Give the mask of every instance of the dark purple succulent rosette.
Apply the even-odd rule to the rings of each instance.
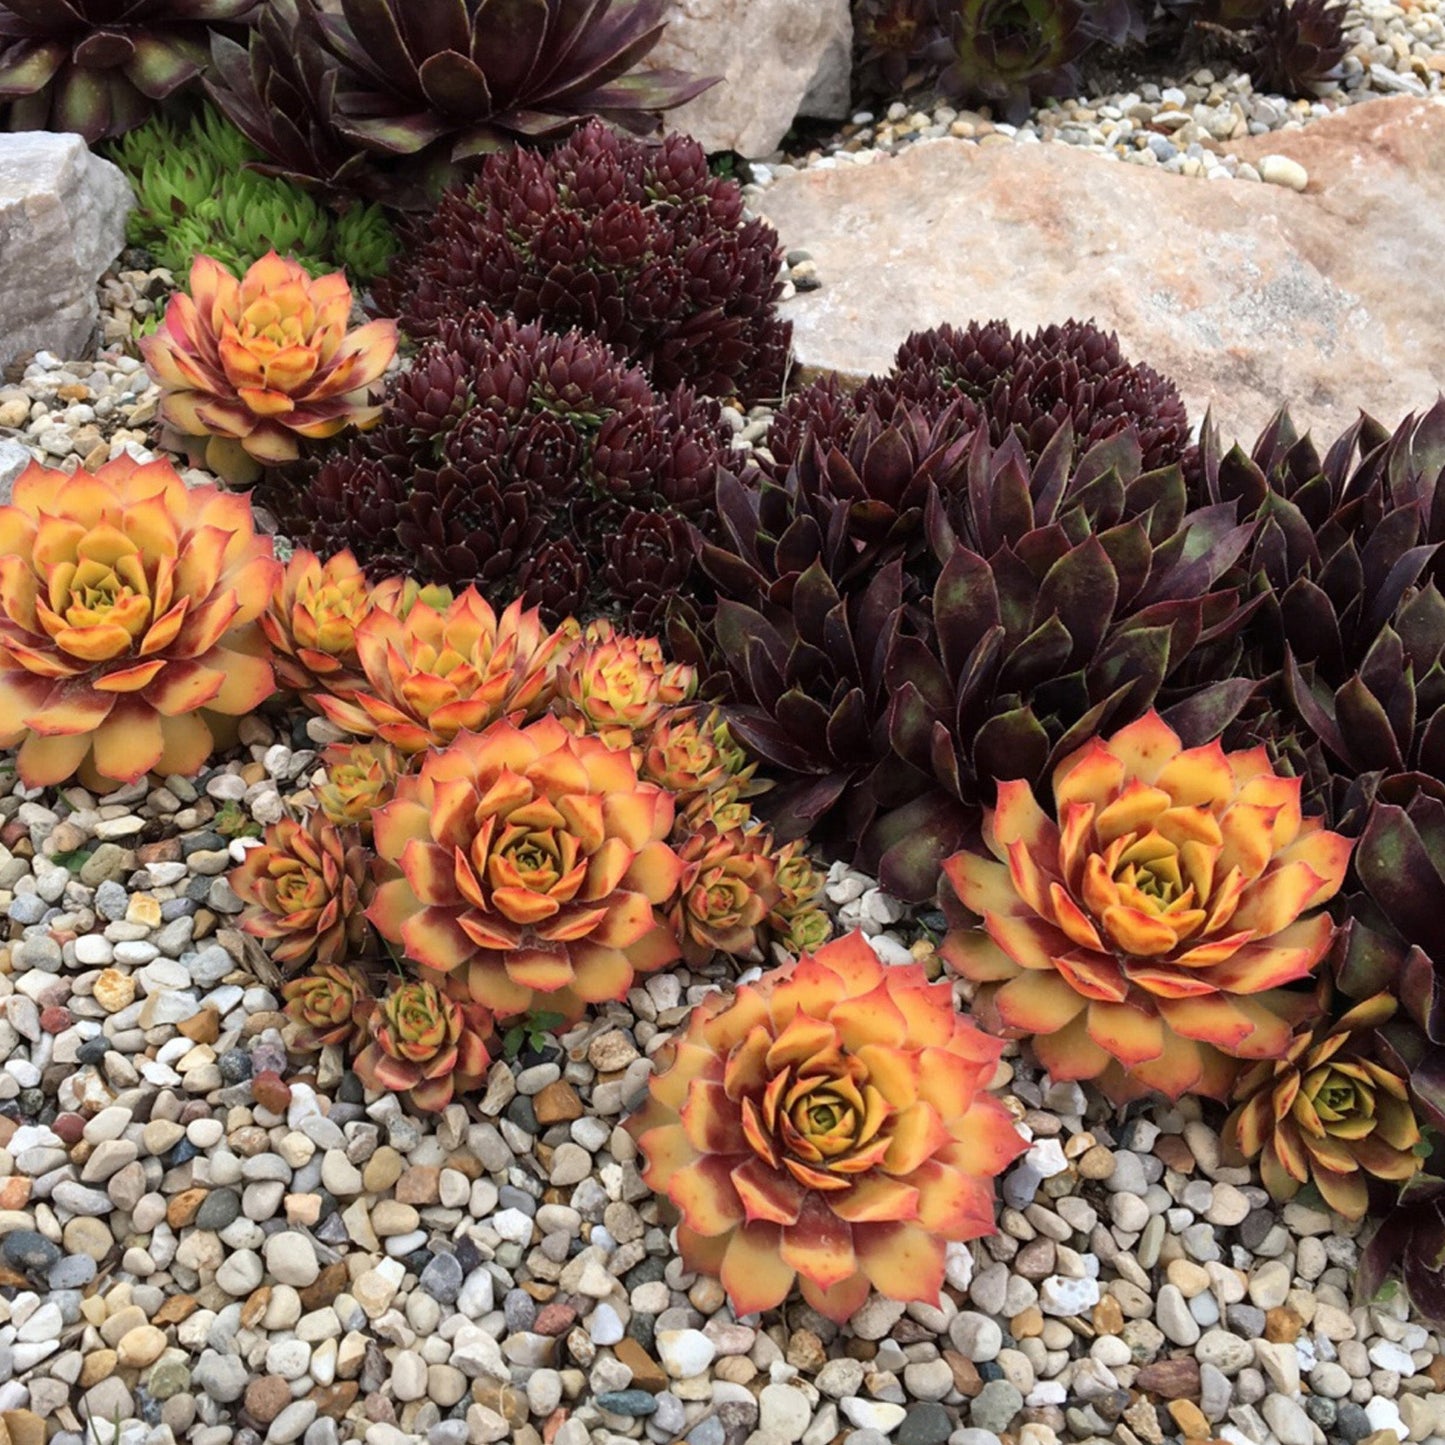
[[[267,156],[266,166],[289,178],[341,194],[358,193],[404,209],[425,209],[442,189],[475,169],[476,158],[520,140],[548,140],[564,135],[593,115],[642,134],[657,128],[657,112],[685,103],[715,81],[664,70],[637,70],[664,30],[667,0],[544,0],[521,6],[510,0],[341,0],[339,7],[323,6],[319,0],[272,0],[247,52],[222,47],[211,97]]]
[[[260,0],[5,0],[0,5],[0,128],[16,131],[36,129],[79,132],[91,143],[122,135],[147,120],[158,103],[195,81],[207,66],[212,25],[244,26],[254,18]]]

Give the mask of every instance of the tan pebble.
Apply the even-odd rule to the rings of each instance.
[[[402,1156],[390,1146],[382,1146],[369,1159],[363,1169],[363,1186],[369,1192],[378,1193],[390,1188],[398,1181],[405,1167]]]
[[[264,1318],[270,1303],[271,1295],[271,1286],[263,1285],[255,1290],[242,1305],[241,1316],[241,1324],[247,1328],[255,1328]]]
[[[88,1255],[99,1263],[110,1253],[115,1243],[114,1238],[106,1224],[96,1218],[85,1216],[77,1216],[65,1225],[62,1236],[63,1245],[68,1253]]]
[[[207,1044],[213,1043],[220,1035],[220,1014],[214,1007],[208,1006],[193,1016],[178,1023],[176,1027],[181,1034],[196,1043]]]
[[[1169,1412],[1185,1438],[1191,1440],[1207,1440],[1212,1434],[1211,1426],[1198,1405],[1190,1400],[1172,1400],[1168,1406]]]
[[[12,1445],[45,1445],[47,1433],[45,1421],[37,1412],[28,1409],[6,1410],[0,1415],[0,1419]]]
[[[588,1061],[601,1073],[613,1073],[624,1069],[639,1057],[636,1047],[623,1031],[614,1029],[606,1032],[591,1041],[587,1053]]]
[[[178,1229],[192,1224],[209,1191],[204,1188],[197,1187],[183,1191],[171,1198],[167,1205],[167,1222],[170,1228]]]
[[[121,1339],[131,1331],[149,1323],[145,1311],[135,1304],[123,1303],[117,1308],[114,1301],[107,1299],[110,1310],[100,1331],[102,1338],[107,1345],[118,1348]]]
[[[387,1238],[410,1233],[419,1228],[420,1218],[418,1211],[410,1205],[400,1203],[394,1200],[381,1200],[373,1206],[371,1213],[371,1225],[378,1238]]]
[[[712,1367],[713,1377],[737,1385],[747,1385],[757,1377],[757,1367],[745,1356],[728,1356],[715,1361]]]
[[[440,1202],[440,1168],[436,1166],[414,1166],[405,1170],[397,1179],[395,1185],[395,1200],[406,1205],[427,1206]]]
[[[313,1226],[318,1222],[321,1205],[320,1199],[315,1194],[289,1194],[284,1197],[284,1209],[288,1224],[305,1227]]]
[[[88,1389],[114,1374],[117,1367],[118,1356],[114,1349],[102,1349],[85,1356],[77,1383],[83,1389]]]
[[[613,1348],[616,1358],[632,1370],[632,1386],[655,1394],[669,1388],[669,1379],[661,1365],[653,1359],[636,1339],[628,1335]],[[713,1366],[715,1375],[723,1361],[719,1361]],[[747,1357],[725,1357],[732,1359],[744,1359]]]
[[[1266,1313],[1265,1339],[1270,1342],[1292,1344],[1298,1339],[1303,1327],[1303,1322],[1299,1314],[1291,1308],[1283,1306],[1269,1309]]]
[[[127,1367],[145,1368],[159,1358],[166,1346],[165,1332],[149,1323],[129,1330],[118,1342],[117,1355],[120,1364]]]
[[[1168,1281],[1176,1286],[1185,1299],[1191,1299],[1209,1289],[1210,1279],[1208,1272],[1201,1266],[1192,1261],[1180,1258],[1170,1262],[1166,1272]]]
[[[96,978],[92,994],[108,1014],[114,1014],[130,1006],[136,996],[136,983],[132,977],[114,968],[106,968]]]
[[[1036,1306],[1030,1306],[1010,1319],[1010,1332],[1018,1339],[1038,1337],[1042,1332],[1044,1322],[1041,1309]]]
[[[1081,1176],[1086,1179],[1095,1180],[1107,1179],[1113,1172],[1115,1166],[1113,1153],[1104,1146],[1096,1144],[1082,1155],[1078,1162],[1078,1169]]]
[[[127,908],[126,921],[150,928],[158,928],[162,922],[161,905],[157,899],[147,893],[137,893],[130,896]]]
[[[23,1210],[28,1202],[31,1194],[32,1182],[27,1176],[11,1176],[0,1181],[0,1210],[13,1211]]]
[[[1102,1335],[1114,1335],[1119,1333],[1124,1324],[1124,1316],[1118,1300],[1111,1294],[1105,1294],[1093,1309],[1091,1319],[1096,1333]]]
[[[1195,1157],[1182,1137],[1177,1135],[1161,1135],[1155,1142],[1153,1153],[1163,1161],[1167,1167],[1185,1175],[1192,1174],[1196,1165]]]
[[[153,1316],[152,1323],[160,1327],[181,1323],[191,1315],[198,1306],[198,1301],[192,1296],[185,1293],[168,1297]]]
[[[534,1113],[539,1124],[546,1126],[560,1122],[569,1122],[581,1117],[583,1109],[580,1099],[571,1085],[564,1080],[558,1080],[542,1089],[533,1099]]]

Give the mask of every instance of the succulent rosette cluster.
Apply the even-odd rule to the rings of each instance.
[[[321,689],[343,697],[364,681],[355,654],[355,629],[373,609],[372,586],[350,553],[342,552],[324,562],[313,554],[301,548],[294,552],[260,622],[273,650],[278,684],[294,691],[308,701]]]
[[[738,464],[718,402],[684,390],[656,391],[641,368],[626,365],[603,341],[574,331],[561,336],[480,310],[439,324],[437,336],[396,379],[376,427],[320,462],[308,458],[268,481],[265,499],[294,535],[322,555],[350,547],[373,577],[409,572],[457,588],[473,585],[498,609],[519,596],[553,627],[570,617],[614,616],[632,631],[661,632],[672,610],[697,610],[690,527],[710,530],[718,476]]]
[[[369,1088],[405,1094],[416,1108],[429,1112],[443,1109],[458,1095],[474,1089],[484,1080],[490,1060],[488,1044],[494,1030],[490,1013],[475,1001],[453,995],[430,981],[403,980],[375,1004],[366,1020],[367,1044],[354,1059],[355,1072]]]
[[[243,929],[258,938],[278,940],[271,957],[290,972],[313,960],[320,965],[343,965],[361,953],[369,932],[363,910],[373,891],[369,858],[357,831],[339,828],[317,809],[302,822],[287,817],[267,827],[264,842],[249,849],[243,862],[229,873],[229,882],[239,898],[251,905],[242,922]]]
[[[1336,894],[1345,876],[1351,844],[1300,811],[1300,779],[1276,776],[1262,747],[1228,754],[1216,743],[1188,750],[1156,713],[1106,739],[1094,739],[1060,764],[1052,776],[1053,816],[1044,810],[1024,782],[1003,782],[982,826],[986,852],[964,851],[948,859],[944,871],[974,924],[951,931],[941,951],[958,973],[980,986],[976,1006],[992,1024],[1029,1038],[1038,1060],[1058,1079],[1096,1079],[1112,1098],[1123,1100],[1154,1088],[1174,1099],[1189,1091],[1225,1099],[1242,1061],[1279,1059],[1289,1048],[1301,1001],[1283,990],[1317,970],[1335,938],[1335,922],[1320,906]]]
[[[627,1125],[645,1157],[644,1179],[678,1209],[677,1245],[688,1268],[718,1276],[739,1314],[778,1306],[798,1280],[806,1302],[834,1321],[847,1321],[873,1288],[895,1299],[937,1301],[947,1242],[974,1238],[994,1231],[994,1178],[1026,1147],[1005,1107],[985,1092],[1003,1048],[955,1013],[949,984],[929,983],[920,965],[885,967],[857,932],[698,1009],[661,1059],[645,1106]]]
[[[1393,1016],[1398,1002],[1384,993],[1355,1005],[1339,1018],[1299,1034],[1281,1060],[1256,1064],[1239,1079],[1233,1095],[1238,1102],[1223,1131],[1224,1144],[1248,1160],[1258,1159],[1263,1182],[1275,1199],[1287,1201],[1312,1182],[1328,1206],[1348,1219],[1363,1219],[1368,1207],[1370,1179],[1386,1181],[1397,1187],[1414,1177],[1423,1166],[1421,1130],[1410,1104],[1408,1081],[1372,1058],[1370,1031]]]
[[[674,799],[656,785],[639,780],[629,752],[613,750],[596,737],[578,736],[550,715],[523,726],[500,720],[482,733],[461,732],[446,750],[428,753],[418,772],[399,779],[395,797],[374,818],[375,848],[388,872],[367,914],[378,929],[432,978],[449,978],[500,1017],[541,1009],[574,1020],[586,1004],[623,997],[634,976],[676,961],[680,947],[661,910],[677,889],[684,864],[667,840],[674,819]]]
[[[473,184],[452,189],[411,225],[403,251],[374,291],[378,307],[414,338],[434,336],[439,322],[482,306],[555,331],[584,330],[644,367],[661,391],[684,383],[714,396],[775,397],[782,391],[792,327],[777,316],[782,254],[776,231],[766,221],[746,216],[738,182],[712,175],[702,145],[677,133],[657,145],[641,144],[594,120],[551,151],[515,146],[487,158]]]
[[[355,652],[364,680],[348,697],[318,696],[317,703],[327,718],[354,735],[377,738],[409,756],[449,744],[463,731],[478,732],[502,716],[535,716],[552,700],[558,664],[570,641],[567,633],[545,629],[537,609],[524,609],[520,598],[498,615],[475,589],[469,588],[445,606],[415,605],[403,615],[377,606],[355,630]]]
[[[468,170],[477,156],[519,141],[541,141],[562,136],[593,115],[641,133],[657,128],[657,111],[682,104],[713,82],[672,71],[636,68],[662,35],[667,0],[533,0],[520,10],[508,0],[459,0],[439,7],[406,0],[267,0],[247,48],[218,37],[208,89],[215,102],[265,155],[264,169],[322,189],[341,199],[357,193],[424,210],[442,185]]]
[[[300,439],[332,438],[350,426],[369,427],[380,418],[380,405],[373,392],[396,352],[396,324],[382,319],[348,330],[353,297],[343,272],[312,278],[299,263],[281,258],[273,250],[249,268],[239,280],[212,257],[198,255],[190,271],[190,294],[176,292],[170,299],[163,324],[140,344],[150,373],[163,390],[159,410],[181,444],[201,447],[207,466],[229,482],[255,482],[263,468],[297,459]]]
[[[268,539],[257,537],[248,503],[211,487],[187,488],[168,462],[140,464],[125,455],[90,473],[69,474],[32,463],[15,482],[10,504],[0,508],[0,746],[19,747],[18,770],[28,787],[58,784],[78,775],[85,785],[103,790],[136,781],[152,770],[183,775],[198,773],[213,750],[216,729],[255,709],[275,690],[272,668],[257,626],[279,570]]]

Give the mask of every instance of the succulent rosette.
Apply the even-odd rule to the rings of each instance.
[[[1348,864],[1351,842],[1300,813],[1300,779],[1275,776],[1263,747],[1227,754],[1217,742],[1187,750],[1157,714],[1151,713],[1106,740],[1095,739],[1058,764],[1052,779],[1055,817],[1044,812],[1025,781],[999,783],[997,808],[986,812],[983,837],[991,858],[965,850],[945,862],[947,878],[978,926],[950,932],[941,952],[959,973],[981,985],[978,1004],[988,1022],[1030,1038],[1036,1056],[1056,1079],[1095,1078],[1116,1101],[1156,1089],[1174,1099],[1189,1091],[1226,1098],[1241,1060],[1274,1059],[1286,1054],[1299,1008],[1283,986],[1309,976],[1327,954],[1336,931],[1328,912],[1309,912],[1338,892]]]
[[[504,719],[481,733],[461,733],[445,751],[429,753],[419,772],[399,780],[395,799],[374,816],[375,849],[390,870],[367,914],[386,938],[404,947],[409,958],[436,976],[454,975],[467,994],[503,1017],[540,1009],[575,1019],[585,1004],[623,998],[636,972],[654,970],[678,958],[679,946],[660,909],[674,895],[684,864],[666,841],[675,816],[671,795],[640,780],[628,753],[613,751],[596,738],[577,736],[550,715],[521,728]]]
[[[43,129],[80,133],[92,144],[105,137],[117,137],[143,123],[160,102],[195,81],[207,64],[210,25],[231,22],[236,30],[253,19],[259,0],[4,0],[0,5],[0,129],[15,131]]]
[[[490,1060],[488,1041],[494,1031],[491,1016],[482,1005],[453,997],[431,982],[407,979],[377,1003],[368,1020],[369,1041],[353,1063],[357,1076],[370,1088],[405,1093],[417,1108],[433,1112],[445,1108],[457,1094],[464,1094],[483,1082]]]
[[[398,331],[393,321],[377,320],[348,331],[353,292],[341,271],[313,279],[299,263],[281,258],[273,250],[249,268],[239,280],[211,257],[198,255],[190,271],[190,295],[179,291],[170,298],[162,325],[140,344],[150,373],[162,389],[161,416],[180,438],[205,442],[205,464],[228,481],[254,482],[264,467],[294,460],[299,456],[298,438],[329,439],[351,424],[363,429],[376,423],[382,412],[372,393],[395,353]]]
[[[758,962],[762,957],[762,936],[769,914],[781,899],[770,837],[760,830],[721,829],[709,823],[679,843],[677,851],[685,866],[677,900],[670,912],[670,920],[678,938],[684,960],[696,967],[710,962],[716,951]]]
[[[686,703],[697,689],[697,673],[691,666],[667,662],[657,639],[619,635],[608,621],[590,622],[559,675],[558,700],[561,717],[579,724],[614,747],[629,747],[663,717],[666,710]]]
[[[1262,1181],[1275,1199],[1287,1202],[1311,1181],[1330,1208],[1349,1219],[1363,1219],[1369,1204],[1370,1179],[1402,1184],[1422,1169],[1421,1132],[1410,1104],[1408,1082],[1371,1057],[1371,1031],[1394,1015],[1398,1001],[1381,993],[1356,1005],[1341,1017],[1295,1039],[1282,1059],[1255,1065],[1241,1076],[1235,1088],[1236,1106],[1223,1129],[1224,1144],[1248,1160],[1258,1159]]]
[[[355,629],[372,611],[372,587],[351,553],[342,552],[324,561],[303,548],[294,552],[260,622],[273,649],[278,685],[298,693],[308,705],[314,705],[313,693],[322,689],[344,697],[365,681],[355,654]]]
[[[474,588],[469,588],[444,608],[413,606],[404,617],[378,606],[356,630],[354,647],[366,682],[350,698],[321,696],[316,700],[324,715],[343,729],[363,737],[375,736],[408,755],[448,744],[462,730],[478,731],[503,716],[539,713],[553,697],[556,670],[571,640],[565,632],[544,629],[537,609],[523,610],[520,598],[498,615]]]
[[[682,798],[692,796],[722,785],[730,778],[730,763],[715,738],[715,720],[692,709],[678,709],[658,719],[641,747],[640,770],[642,776]]]
[[[947,1244],[994,1232],[993,1178],[1026,1147],[1004,1105],[984,1092],[1004,1047],[955,1013],[948,983],[929,984],[920,965],[884,967],[858,932],[695,1010],[684,1033],[670,1045],[650,1085],[650,1099],[627,1126],[646,1158],[643,1178],[678,1208],[677,1245],[688,1268],[719,1276],[738,1314],[772,1308],[783,1301],[798,1278],[806,1302],[834,1321],[844,1322],[863,1304],[871,1286],[894,1299],[938,1301]]]
[[[373,585],[349,550],[338,553],[324,561],[304,548],[295,550],[260,622],[274,653],[278,684],[297,693],[305,704],[319,711],[316,695],[319,691],[344,700],[367,685],[355,644],[358,627],[376,610],[404,619],[419,604],[441,612],[454,600],[446,587],[426,586],[411,578],[393,577]]]
[[[362,950],[369,931],[363,910],[372,888],[368,857],[356,831],[339,828],[317,810],[301,822],[287,817],[267,827],[263,844],[249,849],[243,862],[230,872],[229,881],[237,896],[250,905],[241,927],[256,938],[280,940],[271,956],[280,965],[293,970],[314,959],[319,965],[343,964]]]
[[[370,742],[332,745],[322,754],[327,780],[316,789],[320,811],[337,826],[356,826],[369,839],[373,813],[392,799],[398,777],[406,770],[408,758],[388,743],[374,740]]]
[[[332,1044],[347,1047],[366,1038],[367,1024],[375,1003],[365,976],[357,969],[334,964],[323,964],[306,974],[289,981],[281,986],[286,1015],[299,1026],[297,1045],[313,1051]]]
[[[199,771],[214,748],[213,721],[247,714],[274,691],[274,676],[256,625],[279,572],[269,540],[256,536],[249,504],[214,487],[187,488],[167,462],[140,464],[125,455],[90,473],[69,474],[32,464],[15,480],[11,504],[0,508],[0,747],[19,746],[18,769],[27,787],[57,784],[78,774],[86,786],[102,790],[138,780],[151,770],[186,775]]]

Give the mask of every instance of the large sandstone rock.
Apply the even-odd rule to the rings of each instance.
[[[26,352],[45,348],[63,356],[77,355],[89,342],[98,317],[95,287],[101,274],[123,247],[126,216],[134,202],[128,182],[116,167],[91,153],[80,136],[33,132],[0,135],[0,366]]]
[[[682,68],[694,74],[722,76],[720,83],[666,117],[669,127],[695,136],[708,151],[734,150],[748,157],[762,157],[775,150],[797,114],[840,120],[848,114],[852,30],[849,0],[675,0],[661,43],[649,55],[647,64]]]
[[[1232,144],[1243,159],[1285,153],[1305,165],[1311,179],[1303,194],[1266,184],[1189,179],[1109,160],[1059,144],[985,147],[949,140],[921,144],[873,166],[786,174],[764,193],[760,206],[788,245],[812,251],[823,287],[788,301],[799,359],[808,371],[835,370],[855,378],[888,368],[898,343],[911,331],[940,323],[1004,317],[1021,330],[1077,316],[1117,331],[1126,354],[1174,377],[1196,418],[1210,405],[1226,433],[1252,439],[1283,401],[1299,423],[1333,435],[1366,409],[1387,425],[1430,405],[1445,382],[1445,103],[1393,98],[1365,103],[1296,131]]]

